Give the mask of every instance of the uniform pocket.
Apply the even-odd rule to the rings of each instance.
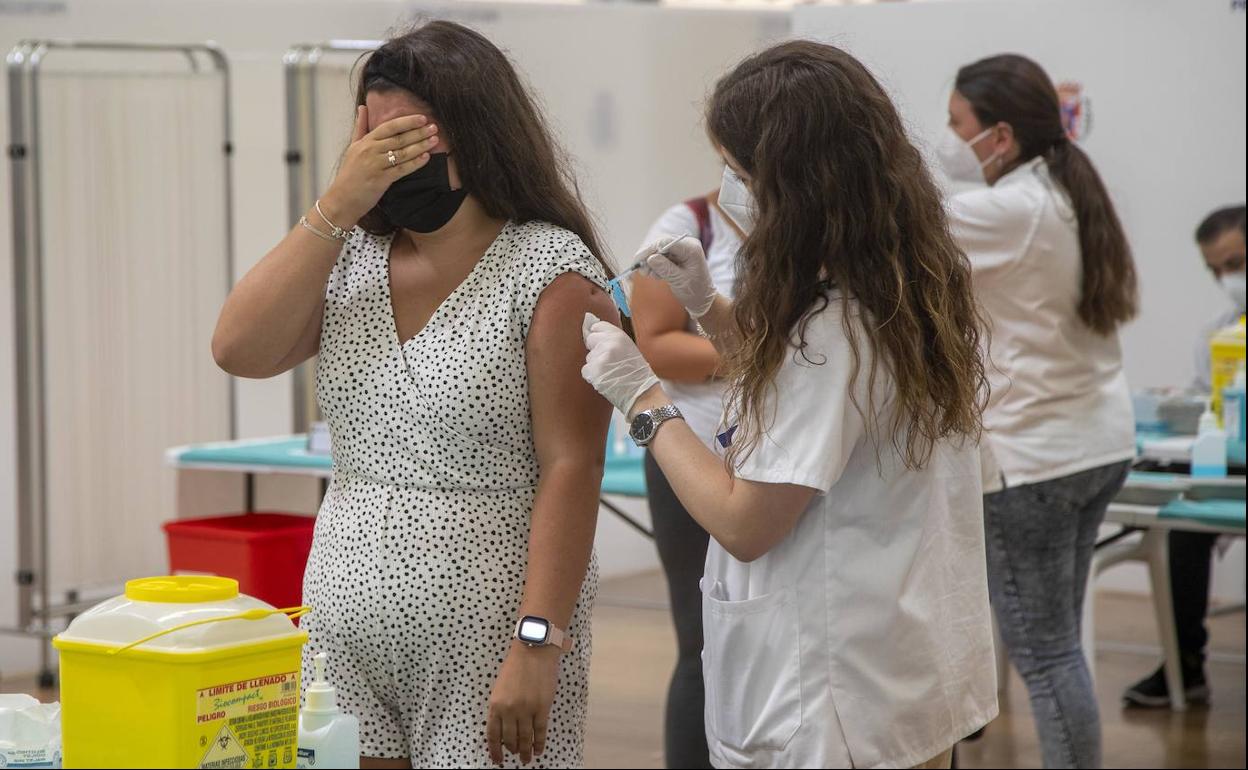
[[[714,740],[739,751],[783,750],[801,725],[801,692],[797,605],[795,593],[791,588],[741,601],[727,601],[717,598],[718,588],[717,584],[704,596],[704,665],[709,730]]]

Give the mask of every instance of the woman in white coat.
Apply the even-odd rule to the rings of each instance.
[[[798,40],[750,57],[718,83],[708,108],[707,129],[726,162],[719,203],[747,235],[738,257],[735,301],[717,294],[696,239],[664,240],[643,251],[650,274],[663,280],[724,354],[729,391],[718,456],[688,428],[635,345],[615,327],[587,316],[585,377],[632,420],[634,440],[647,445],[688,512],[712,535],[703,580],[707,733],[711,760],[718,767],[883,767],[948,766],[951,746],[995,717],[997,706],[983,551],[982,492],[977,445],[985,381],[969,267],[949,235],[940,197],[887,95],[859,62],[834,47]]]
[[[992,602],[1009,656],[1028,685],[1046,767],[1099,767],[1102,759],[1097,704],[1080,639],[1081,611],[1094,542],[1108,504],[1122,486],[1135,453],[1134,422],[1117,329],[1136,314],[1137,290],[1131,251],[1108,194],[1089,158],[1065,136],[1054,85],[1038,64],[1018,55],[1001,55],[961,68],[949,106],[949,130],[940,156],[951,177],[980,185],[953,198],[949,205],[951,230],[971,261],[975,290],[989,321],[992,398],[983,418],[988,440],[1001,470],[1000,490],[985,498],[985,526]]]

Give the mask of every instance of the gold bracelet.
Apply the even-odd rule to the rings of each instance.
[[[311,224],[308,220],[306,216],[301,216],[299,223],[301,226],[311,232],[318,237],[329,242],[337,242],[340,240],[331,235],[320,230]]]

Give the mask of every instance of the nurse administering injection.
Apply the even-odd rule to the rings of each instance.
[[[648,447],[686,509],[711,534],[703,585],[707,733],[711,762],[720,767],[949,767],[952,745],[996,716],[997,704],[985,567],[979,441],[986,383],[970,267],[948,231],[939,194],[886,93],[860,63],[835,47],[802,40],[783,44],[748,59],[718,83],[708,108],[707,129],[727,165],[719,203],[747,235],[739,253],[735,301],[717,294],[697,238],[664,238],[641,253],[644,273],[664,281],[724,356],[729,387],[717,454],[689,429],[634,343],[613,325],[587,317],[585,378],[632,421],[633,440]]]

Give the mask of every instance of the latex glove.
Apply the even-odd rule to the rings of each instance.
[[[666,236],[643,248],[636,256],[641,273],[666,282],[674,295],[694,319],[700,318],[708,311],[717,295],[702,246],[698,239],[690,236],[675,239],[671,236]]]
[[[641,395],[660,382],[632,340],[619,328],[587,312],[583,324],[583,336],[588,353],[586,363],[582,369],[582,377],[627,417],[631,417],[630,410]]]

